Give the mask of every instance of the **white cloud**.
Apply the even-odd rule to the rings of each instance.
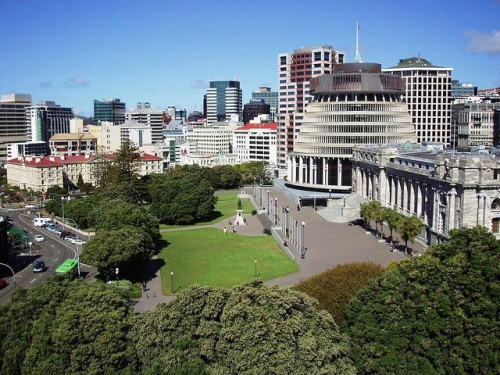
[[[41,81],[43,82],[39,82],[39,87],[43,89],[48,88],[52,88],[53,86],[52,87],[52,82],[50,81]]]
[[[205,81],[201,80],[196,80],[191,82],[190,87],[192,89],[204,89],[208,87],[208,85]]]
[[[466,32],[465,36],[469,39],[469,43],[467,49],[469,52],[476,53],[485,53],[493,55],[500,54],[500,30],[494,30],[488,34],[481,33],[477,31],[472,30]]]
[[[71,78],[65,81],[65,87],[69,88],[80,87],[88,87],[90,83],[89,81],[82,77],[78,77],[74,78]]]

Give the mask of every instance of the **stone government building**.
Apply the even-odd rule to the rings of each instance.
[[[407,143],[398,146],[376,145],[359,146],[353,149],[353,192],[362,197],[379,201],[384,207],[390,207],[407,216],[416,215],[422,218],[424,226],[419,240],[428,246],[448,239],[449,230],[462,227],[485,226],[500,240],[500,160],[492,149],[488,150],[484,147],[477,147],[468,152],[456,152],[449,150],[426,149],[424,144],[420,146]]]

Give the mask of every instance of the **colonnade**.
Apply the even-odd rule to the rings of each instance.
[[[288,168],[287,181],[292,184],[301,185],[306,185],[310,187],[347,191],[351,190],[352,181],[351,172],[351,160],[348,158],[343,158],[301,155],[291,155],[289,159]]]

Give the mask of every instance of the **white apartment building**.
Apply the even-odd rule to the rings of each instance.
[[[121,148],[121,129],[119,125],[115,125],[111,122],[104,121],[99,125],[87,125],[87,129],[90,134],[94,135],[97,139],[98,151],[105,153],[112,153]]]
[[[26,142],[27,140],[26,117],[26,108],[31,106],[31,96],[26,94],[12,94],[2,95],[0,99],[0,163],[7,161],[7,144],[13,143]]]
[[[240,122],[230,122],[228,123],[214,123],[213,126],[205,127],[194,127],[192,132],[188,133],[187,138],[190,144],[191,152],[194,154],[218,154],[222,152],[226,154],[233,154],[233,136],[235,129],[244,124]]]
[[[243,163],[253,161],[264,161],[272,165],[276,165],[277,161],[277,123],[250,123],[234,130],[233,141],[233,152],[238,158],[238,162]]]
[[[418,143],[427,142],[441,142],[447,145],[451,145],[451,116],[452,94],[452,80],[451,75],[453,69],[433,65],[428,61],[420,57],[414,57],[406,59],[401,59],[398,65],[393,67],[383,69],[383,72],[395,74],[403,78],[406,86],[405,95],[404,99],[408,105],[413,124],[415,125],[416,134]]]
[[[65,156],[87,154],[96,154],[97,146],[97,138],[93,135],[89,133],[85,133],[59,133],[52,136],[49,141],[50,151],[51,149],[51,155],[63,155]]]
[[[161,142],[163,141],[163,134],[162,134],[164,122],[164,117],[163,119],[164,112],[161,110],[157,110],[150,107],[150,103],[147,102],[143,103],[138,103],[136,108],[126,113],[125,116],[126,120],[133,120],[151,127],[151,131],[152,143]]]
[[[121,142],[123,143],[128,140],[134,143],[134,146],[141,147],[152,144],[152,130],[149,125],[143,124],[133,120],[126,120],[124,124],[119,125],[120,129],[121,137]]]
[[[300,127],[303,123],[305,108],[312,98],[309,93],[309,83],[311,78],[324,74],[331,74],[333,65],[337,63],[343,63],[345,58],[345,53],[334,50],[332,46],[324,45],[322,46],[296,49],[293,53],[283,53],[278,55],[278,107],[277,111],[278,127],[278,149],[277,162],[280,174],[286,173],[287,161],[287,155],[294,150],[297,135],[300,131]]]

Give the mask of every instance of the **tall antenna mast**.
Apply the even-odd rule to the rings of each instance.
[[[356,22],[356,49],[355,58],[355,62],[362,62],[362,59],[359,50],[359,33],[360,29],[359,24],[360,23]]]

